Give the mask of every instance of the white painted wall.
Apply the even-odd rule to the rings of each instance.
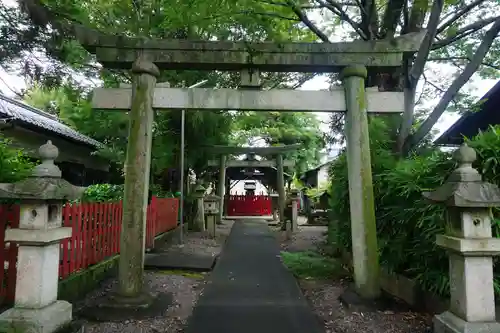
[[[245,181],[240,181],[231,189],[230,194],[233,195],[239,194],[240,195],[244,195],[246,191],[244,189],[244,185]],[[262,191],[266,196],[268,193],[266,189],[261,182],[255,180],[256,186],[255,194],[261,194]]]
[[[325,183],[327,183],[329,179],[328,176],[328,170],[330,165],[328,164],[327,164],[323,166],[318,170],[317,178],[319,188],[320,187]]]

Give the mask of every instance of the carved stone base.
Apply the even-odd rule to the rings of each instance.
[[[97,300],[96,304],[88,307],[82,310],[81,316],[92,320],[104,322],[113,322],[134,319],[139,320],[158,316],[166,312],[172,301],[172,295],[168,293],[162,293],[154,297],[148,293],[144,292],[137,297],[124,297],[115,293],[111,293],[101,299]]]
[[[0,332],[11,332],[34,333],[53,333],[64,327],[70,323],[72,319],[72,306],[69,302],[63,301],[57,301],[47,306],[39,309],[11,308],[4,312],[0,316]]]
[[[450,312],[448,311],[441,314],[435,316],[433,321],[434,327],[434,333],[493,333],[500,332],[500,323],[496,322],[468,322],[458,317]]]

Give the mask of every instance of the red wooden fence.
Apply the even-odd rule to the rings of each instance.
[[[231,195],[226,199],[227,205],[227,216],[267,216],[272,215],[272,201],[270,196],[264,195]]]
[[[5,230],[11,228],[17,228],[19,225],[19,218],[20,210],[18,205],[0,205],[0,220],[3,225],[0,229],[0,261],[3,265],[3,269],[0,269],[0,305],[5,301],[3,300],[13,301],[15,294],[16,272],[16,267],[18,251],[18,245],[14,242],[5,242]]]
[[[59,276],[62,280],[73,273],[84,269],[120,252],[120,241],[122,210],[122,202],[115,203],[102,203],[66,204],[63,208],[63,226],[73,228],[72,238],[61,241],[61,250]],[[0,228],[0,250],[0,257],[4,263],[4,269],[0,271],[0,303],[14,301],[16,273],[17,251],[17,244],[4,243],[5,228],[18,227],[19,223],[19,206],[15,205],[9,206],[0,204],[0,223],[4,224]],[[177,227],[178,198],[159,198],[153,197],[147,211],[146,236],[146,248],[152,248],[156,236]]]

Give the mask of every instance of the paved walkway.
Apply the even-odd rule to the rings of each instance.
[[[279,246],[265,222],[247,220],[235,222],[222,254],[212,273],[209,281],[193,312],[185,331],[189,333],[323,333],[324,329],[312,311],[292,275],[282,264],[279,257]]]

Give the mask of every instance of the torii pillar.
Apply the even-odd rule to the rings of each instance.
[[[220,156],[219,173],[218,188],[217,193],[220,198],[219,213],[217,222],[220,224],[222,222],[224,214],[225,191],[226,179],[226,163],[227,157],[224,153]]]
[[[285,195],[285,190],[284,171],[283,154],[277,154],[276,157],[277,180],[277,190],[279,195],[278,200],[279,218],[282,223],[285,223],[285,219],[284,216],[286,200]]]

